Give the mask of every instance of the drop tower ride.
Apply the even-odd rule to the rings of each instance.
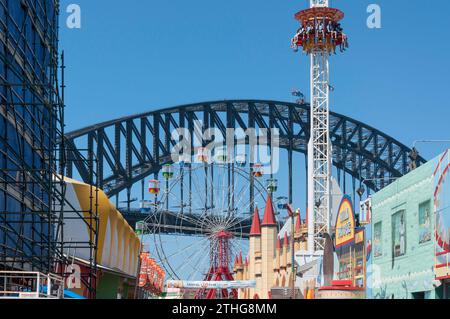
[[[324,250],[324,241],[323,234],[330,233],[331,223],[331,212],[330,208],[331,194],[332,155],[329,126],[329,95],[332,88],[330,84],[329,59],[331,55],[336,53],[338,47],[342,53],[348,46],[348,41],[339,22],[344,18],[344,13],[340,10],[329,7],[329,0],[310,0],[310,8],[299,12],[294,17],[302,24],[292,41],[292,46],[296,52],[302,47],[304,53],[310,56],[311,61],[310,80],[310,106],[310,138],[308,148],[308,251],[312,253]]]

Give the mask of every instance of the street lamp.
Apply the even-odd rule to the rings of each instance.
[[[296,278],[295,257],[295,218],[297,215],[299,219],[300,217],[300,209],[298,209],[294,212],[292,205],[293,204],[287,204],[286,207],[288,214],[291,219],[291,254],[292,258],[291,263],[292,285],[291,290],[292,288],[292,299],[295,299],[295,283]]]
[[[359,188],[358,188],[357,192],[360,197],[361,197],[363,196],[365,192],[365,188],[362,186]]]

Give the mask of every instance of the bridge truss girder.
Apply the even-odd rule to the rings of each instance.
[[[67,176],[72,177],[77,174],[85,182],[89,175],[89,169],[81,160],[76,148],[86,148],[93,151],[98,161],[99,186],[111,197],[116,195],[153,174],[157,174],[165,163],[171,163],[171,149],[178,141],[172,140],[171,135],[173,130],[186,127],[192,135],[191,141],[194,136],[200,137],[207,129],[215,127],[226,137],[226,128],[239,128],[245,131],[249,128],[277,128],[280,133],[280,147],[289,151],[307,154],[307,145],[310,135],[310,104],[298,104],[273,101],[251,100],[232,100],[192,104],[134,115],[94,125],[66,134],[66,143],[71,146],[67,154]],[[330,137],[333,147],[333,165],[341,172],[345,172],[360,182],[365,181],[366,186],[372,191],[377,191],[392,182],[392,178],[399,177],[409,172],[409,161],[408,156],[411,150],[390,136],[366,124],[336,113],[330,112]],[[204,122],[200,129],[195,127],[195,122],[200,119]],[[289,160],[289,171],[292,172],[292,160]],[[425,163],[424,159],[420,157],[417,164]],[[290,176],[290,188],[292,188],[292,177]]]

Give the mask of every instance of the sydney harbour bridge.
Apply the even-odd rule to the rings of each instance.
[[[288,201],[292,203],[293,189],[293,170],[296,164],[293,160],[293,153],[300,153],[307,157],[307,146],[310,136],[310,105],[306,103],[291,103],[276,101],[250,100],[225,100],[183,105],[125,117],[97,124],[68,133],[65,137],[67,169],[66,175],[89,182],[92,169],[97,171],[98,186],[105,191],[110,198],[115,198],[118,206],[121,193],[126,197],[126,209],[121,209],[124,216],[134,226],[135,222],[142,218],[139,212],[130,208],[133,186],[141,184],[143,199],[146,179],[152,176],[156,178],[165,165],[172,163],[172,148],[179,142],[173,138],[173,131],[185,127],[191,135],[192,142],[199,133],[195,128],[196,123],[202,123],[200,130],[204,132],[213,127],[222,134],[222,139],[226,140],[227,128],[247,130],[252,129],[267,129],[276,128],[279,132],[279,147],[287,152],[287,156],[280,156],[281,165],[287,168],[287,178],[281,182],[286,184]],[[337,181],[341,186],[347,179],[340,176],[350,177],[352,182],[350,187],[354,193],[364,187],[368,194],[378,191],[409,171],[412,165],[419,166],[426,161],[421,156],[413,156],[411,149],[390,136],[366,124],[346,116],[330,112],[330,137],[332,145],[332,160]],[[168,210],[159,210],[157,220],[162,223],[162,231],[169,234],[176,225],[176,212]],[[250,189],[249,209],[250,215],[254,208],[253,200],[255,184],[254,177],[254,164],[248,163],[248,170]],[[186,219],[181,233],[188,235],[194,234],[198,232],[196,218],[193,214],[190,219]],[[250,219],[243,219],[241,223],[236,224],[246,237],[250,229]],[[96,165],[88,166],[79,149],[87,150],[86,154],[95,160]],[[186,194],[192,194],[192,189],[184,190]]]

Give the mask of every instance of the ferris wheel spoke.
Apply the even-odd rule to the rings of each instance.
[[[212,214],[214,218],[218,224],[223,224],[224,216],[224,203],[225,199],[222,193],[223,185],[225,179],[222,173],[223,169],[219,169],[218,178],[216,178],[217,183],[210,177],[211,190],[213,195],[214,201],[214,209],[212,210]],[[212,171],[215,168],[221,168],[221,165],[212,165]]]
[[[183,261],[183,266],[178,268],[178,272],[182,272],[180,271],[184,269],[190,262],[191,258],[196,257],[203,251],[208,244],[208,239],[204,237],[201,241],[197,242],[197,244],[196,245],[192,245],[189,249],[186,249],[178,248],[178,252],[184,256]],[[203,246],[195,249],[193,248],[198,246],[199,245]],[[168,262],[173,262],[173,257],[172,259]],[[191,253],[189,252],[192,251]]]
[[[205,214],[207,210],[206,211],[207,201],[207,194],[205,197],[204,194],[205,190],[201,190],[198,179],[197,173],[196,170],[194,175],[193,173],[193,177],[195,178],[192,179],[194,188],[195,188],[195,193],[192,194],[194,198],[196,197],[200,197],[202,201],[199,203],[202,204],[198,207],[203,207],[204,211],[202,212]]]
[[[168,256],[162,260],[159,261],[163,262],[167,262],[170,259],[181,254],[185,253],[187,249],[188,250],[191,249],[201,244],[205,244],[209,239],[207,238],[203,238],[199,241],[196,241],[196,242],[185,247],[176,251],[176,252]]]
[[[156,245],[155,246],[156,252],[160,260],[162,259],[161,257],[162,255],[165,256],[165,254],[162,244],[161,234],[155,234],[155,237],[154,235]],[[179,279],[172,266],[170,263],[161,263],[163,267],[170,276],[174,279]]]
[[[232,187],[228,182],[228,176],[224,176],[222,180],[223,186],[222,190],[223,192],[223,196],[222,194],[223,200],[223,205],[222,205],[224,212],[226,212],[228,216],[230,211],[230,206],[232,205],[231,196],[230,196],[232,193]],[[227,170],[228,172],[228,168],[227,166]]]
[[[229,203],[229,208],[230,210],[230,205],[234,204],[234,205],[233,209],[237,209],[235,208],[240,206],[239,205],[241,198],[245,195],[243,194],[247,192],[246,191],[250,189],[250,184],[246,184],[248,185],[243,185],[239,192],[238,191],[239,197],[239,199],[236,203],[236,201],[233,203]],[[233,189],[230,190],[233,191]],[[245,192],[244,190],[245,188]]]
[[[226,190],[225,181],[226,181],[225,177],[222,177],[221,180],[220,185],[217,186],[217,191],[216,189],[217,194],[216,196],[220,198],[222,198],[221,199],[217,206],[217,212],[220,225],[224,225],[226,221],[228,211],[227,206],[227,201]]]
[[[192,280],[194,275],[199,271],[201,267],[199,266],[203,265],[210,257],[208,252],[207,254],[203,254],[205,255],[201,257],[201,258],[197,260],[197,262],[193,268],[192,266],[193,271],[189,274],[188,279],[188,280]],[[209,269],[205,269],[206,271]]]
[[[241,191],[239,195],[239,198],[237,202],[236,207],[239,207],[241,202],[244,198],[247,193],[247,191],[249,191],[251,186],[250,183],[245,186],[245,191]]]
[[[248,216],[242,219],[239,219],[235,217],[227,224],[227,228],[229,229],[232,228],[240,223],[244,222],[248,220],[252,219],[253,215],[246,215]],[[242,211],[246,211],[251,205],[250,201],[246,206],[243,207]]]
[[[204,193],[204,191],[201,191],[201,189],[199,185],[198,184],[198,178],[196,172],[194,172],[192,180],[193,184],[192,182],[193,187],[194,185],[195,191],[194,193],[191,193],[192,198],[195,198],[195,200],[199,199],[201,205],[199,205],[199,207],[206,206],[206,199],[207,199]]]
[[[221,205],[221,209],[224,214],[222,216],[222,221],[225,222],[227,217],[228,214],[229,216],[230,197],[229,199],[230,189],[228,183],[228,177],[223,176],[221,180],[221,187],[222,191],[221,196],[222,200]]]
[[[196,226],[201,228],[203,225],[197,219],[190,217],[192,216],[185,215],[185,214],[180,212],[175,214],[177,218],[179,218],[189,223],[191,223],[195,225]],[[173,197],[177,199],[179,198],[174,194],[172,194]]]
[[[194,191],[196,191],[191,195],[196,195],[191,198],[194,198],[196,200],[200,200],[200,207],[204,206],[206,202],[206,197],[203,190],[202,192],[199,184],[197,170],[191,170],[191,178],[192,186],[194,187]]]
[[[201,228],[204,226],[204,223],[199,222],[199,220],[194,219],[185,215],[182,214],[178,216],[188,222],[194,223],[196,225]],[[203,196],[192,196],[193,194],[192,195],[191,193],[191,197],[195,199],[195,203],[198,204],[200,204],[200,208],[202,205],[203,207],[203,203],[199,202],[198,203],[198,198],[200,198]],[[171,195],[181,202],[177,195],[173,194]],[[195,195],[199,194],[203,194],[202,193],[198,191],[197,193],[196,191]],[[194,183],[195,188],[197,184],[198,183]],[[184,203],[182,203],[180,204],[184,206]],[[192,207],[189,207],[191,210],[192,212]],[[201,215],[200,217],[200,221],[202,219]],[[199,206],[199,205],[195,205],[195,206]]]
[[[246,241],[243,226],[252,217],[246,213],[251,204],[249,198],[250,182],[248,173],[244,172],[237,166],[226,164],[200,164],[187,167],[180,170],[178,175],[165,187],[164,195],[158,205],[158,213],[153,214],[147,220],[156,242],[154,249],[156,255],[167,271],[168,276],[177,279],[183,278],[189,280],[211,269],[211,262],[216,262],[215,251],[219,249],[220,241],[217,236],[218,233],[224,231],[230,234],[228,249],[232,252],[239,252]],[[174,230],[172,234],[168,234],[165,225],[164,216],[169,217],[168,221],[173,225]],[[262,196],[263,192],[259,185],[255,185],[255,198]],[[196,235],[188,238],[184,234],[195,234]]]
[[[240,191],[240,197],[243,197],[244,189],[247,186],[243,186],[241,190]],[[235,218],[236,220],[237,216],[234,211],[232,216],[234,220]],[[249,189],[250,186],[248,185],[247,189]],[[229,209],[230,211],[230,207],[229,205]],[[239,202],[237,203],[240,203],[240,199]],[[231,203],[228,204],[231,205]],[[238,207],[240,206],[235,206]]]
[[[209,186],[205,189],[207,190],[206,197],[210,199],[210,205],[209,209],[205,210],[205,214],[208,214],[209,216],[214,222],[216,225],[220,220],[220,214],[218,214],[218,210],[221,208],[218,209],[217,200],[217,194],[215,194],[216,188],[214,184],[213,176],[214,172],[214,165],[210,165],[206,167],[205,167],[205,183]],[[208,171],[210,173],[206,173]]]
[[[227,225],[227,229],[232,229],[236,226],[246,221],[251,219],[253,217],[249,216],[243,219],[236,219],[231,222],[228,224]]]
[[[223,214],[224,210],[226,201],[225,186],[225,177],[223,176],[222,175],[218,181],[218,186],[216,189],[217,194],[216,197],[220,198],[220,201],[219,208]]]
[[[157,253],[158,256],[161,263],[164,267],[171,274],[174,279],[179,279],[179,277],[168,260],[174,257],[172,256],[167,256],[164,250],[164,247],[166,247],[166,243],[162,240],[160,233],[159,235],[159,245],[156,245]],[[191,245],[187,247],[184,247],[178,250],[174,255],[177,255],[177,253],[184,253],[194,246],[202,244],[206,244],[208,240],[207,238],[202,238],[199,242],[195,243],[197,245]],[[199,249],[195,251],[194,250],[194,254],[197,251],[203,251],[203,249]],[[158,246],[160,247],[158,250]],[[180,245],[177,246],[180,247]]]
[[[232,256],[236,256],[240,254],[241,252],[244,256],[244,251],[243,253],[241,246],[233,241],[230,241],[230,258],[232,258]]]
[[[179,269],[180,272],[186,268],[188,266],[192,266],[191,261],[194,260],[198,260],[202,258],[203,257],[197,258],[197,257],[204,253],[204,250],[199,249],[195,251],[191,254],[191,255],[186,258],[185,257],[184,263]],[[191,267],[197,271],[200,270],[193,267]],[[207,255],[209,254],[204,254]]]

